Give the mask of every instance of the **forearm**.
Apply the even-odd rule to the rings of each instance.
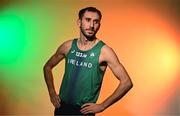
[[[49,67],[45,66],[44,69],[44,76],[45,80],[49,93],[55,92],[54,84],[53,80],[52,69]]]
[[[109,96],[106,100],[102,102],[102,104],[104,108],[105,109],[112,105],[113,104],[117,101],[121,99],[132,87],[133,86],[131,82],[127,82],[129,83],[120,83],[116,89],[111,96]]]

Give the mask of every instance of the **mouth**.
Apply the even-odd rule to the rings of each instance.
[[[86,29],[87,33],[92,34],[94,33],[94,30],[87,30]]]

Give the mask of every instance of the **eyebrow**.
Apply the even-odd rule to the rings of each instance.
[[[100,19],[94,19],[94,21],[100,21]],[[87,19],[91,19],[93,18],[87,17],[84,18]]]
[[[94,21],[101,21],[99,19],[95,19]]]
[[[93,18],[85,17],[85,19],[91,19]]]

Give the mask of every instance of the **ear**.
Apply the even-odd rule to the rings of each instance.
[[[80,28],[81,24],[81,20],[79,18],[77,21],[77,24]]]

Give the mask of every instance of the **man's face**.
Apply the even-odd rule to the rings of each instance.
[[[79,20],[80,24],[81,33],[89,40],[90,40],[94,39],[96,34],[99,29],[100,25],[100,18],[98,14],[96,12],[86,11],[83,16],[82,19],[83,20]]]

